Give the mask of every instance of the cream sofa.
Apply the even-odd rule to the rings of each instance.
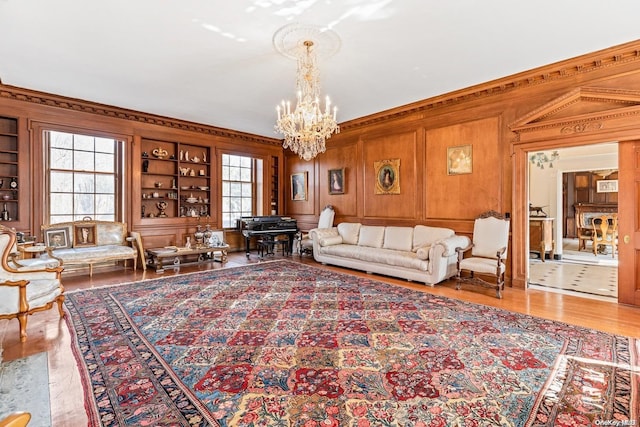
[[[139,233],[133,232],[128,233],[126,223],[110,221],[86,220],[45,225],[41,227],[43,233],[48,255],[57,260],[64,266],[88,266],[90,275],[92,276],[94,264],[114,261],[124,261],[133,260],[133,269],[137,269],[137,261],[140,257],[142,267],[146,270],[146,263],[144,259],[144,253]]]
[[[470,241],[469,237],[456,235],[452,229],[419,225],[413,227],[377,226],[363,225],[359,223],[340,223],[336,227],[310,230],[313,241],[313,254],[316,261],[325,264],[330,264],[364,271],[422,282],[432,286],[457,274],[457,257],[456,248],[469,246]]]

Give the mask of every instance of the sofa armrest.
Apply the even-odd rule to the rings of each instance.
[[[447,256],[446,257],[454,255],[457,253],[459,248],[466,248],[470,246],[471,242],[469,238],[470,237],[458,235],[455,235],[438,241],[432,246],[440,245],[444,247],[443,256]]]

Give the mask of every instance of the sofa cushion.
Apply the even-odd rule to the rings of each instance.
[[[338,235],[339,236],[329,236],[320,238],[319,241],[320,246],[328,246],[335,245],[343,243],[343,241],[342,237]]]
[[[402,227],[388,226],[385,231],[383,248],[404,251],[412,251],[413,227]]]
[[[341,244],[319,248],[322,254],[357,260],[406,268],[411,268],[423,271],[427,271],[429,266],[429,261],[418,259],[415,253],[412,252],[375,248],[363,246]]]
[[[429,245],[418,248],[416,251],[416,255],[418,259],[424,260],[428,260],[429,258],[429,254],[431,246],[432,245]]]
[[[368,226],[364,225],[360,227],[360,231],[358,241],[358,246],[363,246],[377,248],[382,248],[385,232],[385,226]]]
[[[337,227],[339,233],[343,240],[344,244],[350,244],[354,245],[358,244],[358,238],[361,225],[360,223],[340,223]]]
[[[433,227],[421,225],[414,226],[413,241],[412,251],[417,251],[421,247],[433,245],[436,241],[455,235],[454,231],[451,229],[439,227]]]

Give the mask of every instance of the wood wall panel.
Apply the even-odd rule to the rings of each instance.
[[[359,177],[357,165],[354,161],[357,157],[358,152],[357,141],[351,141],[343,145],[328,147],[326,152],[322,157],[322,161],[319,165],[318,187],[318,196],[319,204],[317,208],[319,213],[324,207],[329,204],[333,206],[337,217],[355,217],[357,214],[357,210],[359,182]],[[344,169],[344,194],[329,194],[329,169]]]
[[[416,168],[417,131],[400,133],[363,138],[363,157],[362,161],[363,183],[362,189],[363,193],[363,217],[370,218],[409,219],[416,217],[416,207],[418,180]],[[377,161],[399,159],[400,163],[398,178],[400,182],[400,194],[376,194],[376,179],[375,162]]]
[[[479,213],[489,210],[501,211],[501,168],[496,166],[501,163],[500,151],[499,117],[495,117],[429,130],[426,134],[426,168],[424,176],[425,184],[426,217],[430,219],[462,219],[475,218]],[[448,148],[472,145],[472,170],[470,174],[449,175],[447,168]]]
[[[315,166],[315,162],[308,162],[301,159],[296,155],[288,155],[286,160],[287,164],[285,169],[286,173],[284,177],[284,186],[285,190],[283,194],[285,201],[286,211],[287,215],[293,216],[302,215],[313,215],[315,211],[317,191],[316,190],[318,184]],[[292,200],[291,175],[295,173],[304,173],[305,171],[307,175],[307,200]]]

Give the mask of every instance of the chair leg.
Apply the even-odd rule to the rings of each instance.
[[[20,334],[20,342],[25,342],[27,337],[26,329],[27,325],[27,313],[19,313],[17,317],[19,322]]]
[[[64,295],[60,295],[57,299],[58,310],[59,312],[60,318],[63,318],[65,315],[64,309],[63,309],[65,297]]]

